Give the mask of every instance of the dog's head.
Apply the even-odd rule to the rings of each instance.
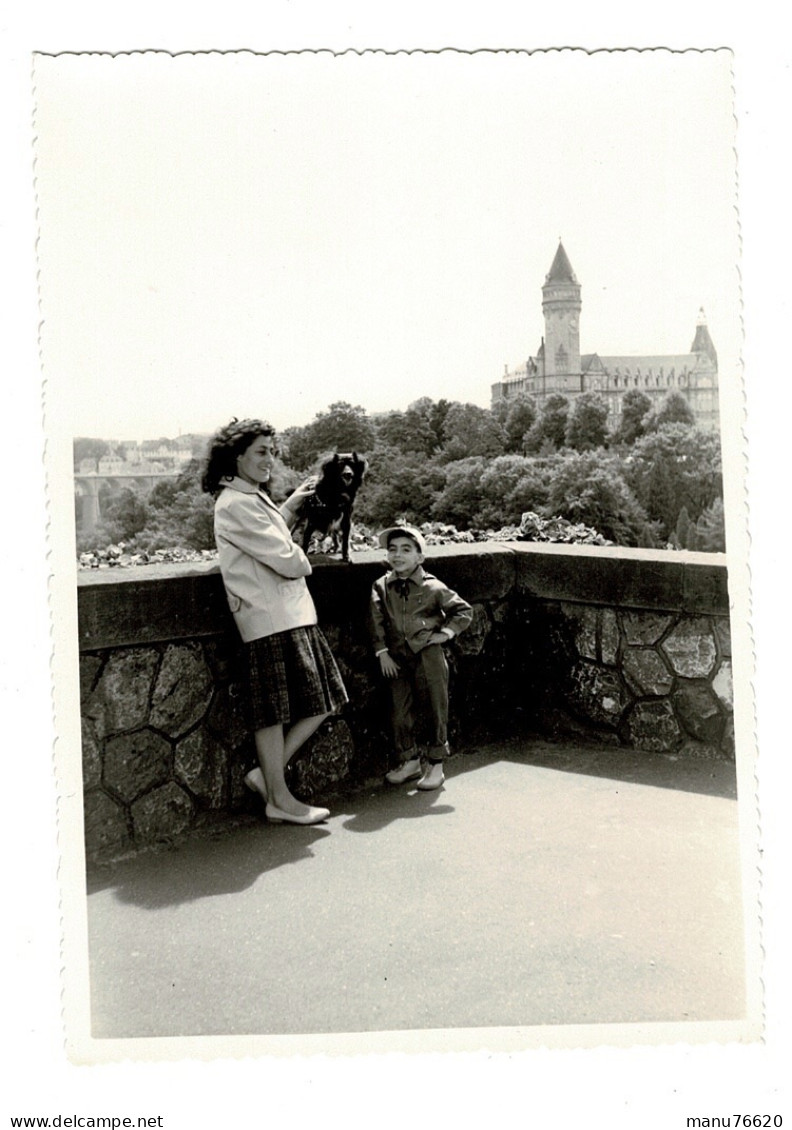
[[[350,453],[335,453],[322,463],[320,481],[335,485],[346,493],[356,491],[363,479],[367,466],[366,461],[355,452]]]

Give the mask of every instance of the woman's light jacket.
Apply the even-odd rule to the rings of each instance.
[[[214,528],[221,572],[229,605],[243,641],[247,642],[280,632],[317,623],[316,610],[304,578],[312,572],[307,556],[292,539],[287,519],[293,523],[293,516],[284,504],[282,513],[263,491],[236,476],[226,483],[215,503]]]

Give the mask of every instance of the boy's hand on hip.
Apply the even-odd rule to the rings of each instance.
[[[432,633],[427,642],[427,644],[446,644],[450,638],[447,633],[437,631]]]
[[[387,678],[396,678],[399,674],[399,667],[387,651],[381,653],[379,657],[381,670],[382,674]]]

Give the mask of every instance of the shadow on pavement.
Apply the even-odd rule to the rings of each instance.
[[[690,757],[606,747],[564,744],[554,745],[542,741],[517,739],[492,745],[483,745],[463,751],[449,762],[447,777],[478,768],[482,761],[503,760],[531,766],[601,778],[609,778],[645,786],[677,790],[731,799],[737,799],[736,767],[734,763],[719,759]]]
[[[113,864],[91,867],[87,877],[88,896],[102,890],[114,887],[117,900],[152,909],[175,905],[247,889],[265,872],[313,859],[313,846],[331,833],[325,826],[255,825],[248,824],[208,836],[194,836],[165,851],[145,853]]]
[[[274,869],[310,861],[314,858],[313,846],[332,833],[328,825],[305,827],[247,822],[232,829],[219,829],[211,834],[194,835],[164,850],[144,853],[125,860],[90,867],[87,876],[87,895],[112,888],[117,901],[152,910],[244,890],[252,886],[261,875]],[[342,818],[342,829],[358,832],[375,832],[398,820],[420,817],[446,815],[454,812],[453,806],[442,803],[442,790],[429,793],[400,790],[369,789],[350,798],[345,798],[332,804],[332,818]]]
[[[371,790],[343,802],[338,807],[342,812],[350,814],[343,822],[343,828],[359,833],[375,832],[398,820],[448,815],[455,811],[454,806],[443,802],[443,790],[424,792],[406,786],[395,788],[385,785],[375,791]]]

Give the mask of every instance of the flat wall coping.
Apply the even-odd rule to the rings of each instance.
[[[428,546],[426,562],[453,558],[486,555],[508,557],[515,554],[525,557],[547,557],[594,561],[612,559],[656,563],[661,566],[690,565],[699,567],[725,569],[727,562],[726,554],[622,547],[536,542],[498,542],[455,543]],[[98,569],[78,569],[77,574],[78,587],[87,587],[99,584],[118,584],[196,576],[219,573],[218,561],[214,558],[206,561],[156,563],[140,566],[113,567]],[[353,567],[358,564],[385,564],[385,552],[377,549],[355,550],[350,565],[334,559],[315,558],[315,570]]]
[[[518,569],[518,586],[521,591],[540,598],[643,610],[728,615],[729,609],[727,559],[725,554],[612,547],[569,546],[556,544],[518,543],[512,548],[520,558]]]
[[[219,574],[219,566],[216,558],[203,561],[195,561],[156,563],[138,566],[118,566],[96,569],[79,569],[77,573],[78,588],[97,585],[134,583],[140,581],[149,582],[158,580]],[[427,564],[435,560],[484,554],[508,558],[515,549],[514,543],[494,542],[478,542],[474,543],[453,543],[429,546],[426,558]],[[386,565],[385,551],[378,549],[354,550],[350,564],[321,555],[312,559],[315,572],[324,569],[353,568],[357,565]],[[571,546],[551,546],[557,549],[584,548]],[[536,549],[548,548],[536,545]]]
[[[501,600],[515,594],[540,599],[657,611],[728,615],[729,607],[726,555],[716,554],[527,542],[456,543],[429,547],[425,564],[471,602]],[[233,628],[216,560],[77,571],[80,651],[221,634]],[[308,580],[322,620],[345,620],[364,613],[371,584],[384,571],[385,559],[382,550],[354,551],[352,563],[316,558],[312,575]]]

